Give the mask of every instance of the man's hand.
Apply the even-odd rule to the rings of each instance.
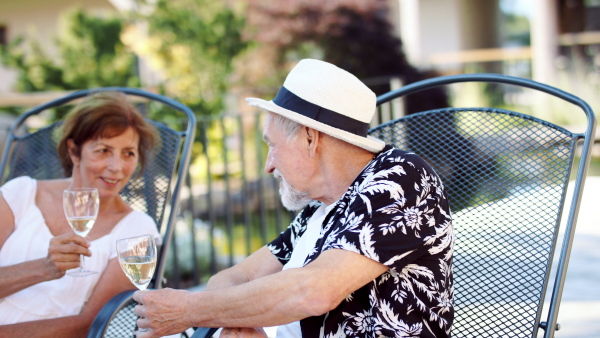
[[[219,337],[222,338],[238,337],[239,338],[266,338],[267,336],[263,328],[224,328],[221,332]]]
[[[155,290],[151,291],[147,290],[143,291],[136,291],[133,295],[133,299],[139,304],[134,309],[134,313],[140,317],[137,322],[139,329],[147,329],[147,332],[136,331],[136,337],[147,338],[153,338],[180,333],[193,326],[193,324],[187,322],[188,314],[192,309],[188,307],[188,300],[191,293],[190,291],[165,288],[167,289]]]

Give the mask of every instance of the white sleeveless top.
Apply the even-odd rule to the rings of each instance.
[[[124,217],[113,229],[110,233],[91,242],[92,257],[85,257],[86,268],[100,273],[85,277],[71,277],[66,275],[59,279],[36,284],[0,300],[0,325],[10,324],[28,321],[75,315],[79,314],[84,304],[88,299],[110,259],[116,258],[116,243],[117,239],[149,234],[159,235],[154,221],[147,214],[137,211],[133,211]],[[40,210],[35,203],[37,181],[29,177],[24,176],[12,180],[0,187],[0,191],[14,214],[15,220],[15,228],[0,250],[0,266],[8,266],[40,258],[47,257],[50,240],[53,236],[50,232]]]

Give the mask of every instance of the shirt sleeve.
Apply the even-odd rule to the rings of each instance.
[[[15,178],[9,181],[0,187],[0,192],[13,213],[16,225],[31,204],[35,203],[36,181],[28,176],[20,176],[22,177]]]
[[[402,157],[404,161],[395,160],[393,164],[376,171],[364,180],[354,197],[348,201],[348,208],[344,208],[342,217],[336,217],[331,226],[332,230],[323,247],[323,251],[334,248],[348,250],[361,254],[398,271],[426,253],[436,238],[436,224],[440,225],[450,215],[445,215],[440,203],[446,203],[439,177],[416,155]]]

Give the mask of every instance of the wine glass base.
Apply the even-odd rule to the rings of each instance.
[[[69,271],[66,273],[68,276],[75,277],[83,277],[88,276],[99,273],[95,271],[83,270],[76,270],[74,271]]]

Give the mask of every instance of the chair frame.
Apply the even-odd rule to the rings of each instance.
[[[596,127],[596,119],[593,111],[587,103],[576,96],[551,86],[527,79],[504,75],[479,73],[481,74],[464,74],[444,76],[429,79],[406,85],[401,88],[382,95],[377,98],[377,106],[394,99],[427,89],[452,84],[466,82],[476,82],[499,83],[519,86],[540,91],[568,102],[582,109],[587,118],[587,124],[586,131],[582,134],[573,134],[584,139],[582,146],[581,160],[578,166],[574,186],[574,190],[564,232],[563,242],[558,262],[546,321],[539,323],[539,327],[545,330],[544,338],[554,337],[554,331],[558,330],[557,319],[565,281],[571,249],[585,181],[591,157],[592,149]]]
[[[179,208],[180,196],[180,191],[187,175],[196,128],[196,117],[190,108],[170,98],[139,89],[123,87],[103,87],[76,91],[33,108],[20,115],[10,128],[0,163],[0,183],[3,183],[6,174],[9,159],[12,154],[11,145],[23,137],[15,135],[28,118],[50,108],[61,106],[75,100],[97,92],[110,91],[118,91],[130,96],[139,97],[154,102],[158,102],[184,115],[188,121],[185,130],[177,132],[180,138],[184,138],[183,143],[178,146],[182,150],[178,153],[179,157],[174,163],[174,167],[177,171],[177,180],[167,188],[171,191],[167,194],[164,204],[170,206],[167,219],[164,219],[165,207],[158,219],[162,219],[162,224],[157,224],[159,231],[164,230],[163,242],[161,246],[154,277],[150,287],[157,289],[162,288],[166,262],[173,232],[175,219]],[[117,295],[107,303],[97,316],[90,331],[90,336],[96,336],[101,337],[108,326],[109,322],[126,303],[132,301],[131,296],[135,290],[130,290]]]

